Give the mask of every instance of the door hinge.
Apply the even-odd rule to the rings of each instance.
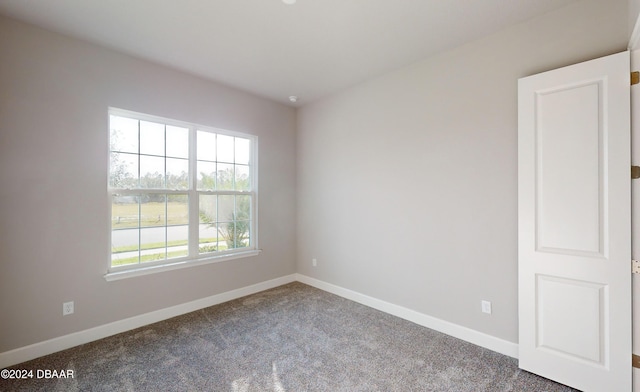
[[[640,368],[640,356],[633,354],[632,355],[632,366],[635,368]]]
[[[631,166],[631,178],[634,179],[639,179],[640,177],[640,166]]]
[[[638,71],[633,71],[635,72],[631,72],[631,85],[634,85],[640,83],[640,72]]]
[[[632,273],[635,274],[640,274],[640,261],[636,260],[632,260]]]

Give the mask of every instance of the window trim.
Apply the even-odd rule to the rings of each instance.
[[[133,269],[129,269],[118,271],[110,271],[104,275],[105,281],[114,281],[138,276],[142,276],[161,272],[193,267],[197,266],[223,262],[241,258],[256,256],[262,252],[262,248],[253,250],[221,255],[213,255],[209,254],[207,258],[189,259],[171,259],[172,263],[150,265]]]
[[[109,107],[107,113],[107,124],[110,124],[110,115],[132,118],[141,121],[147,121],[185,128],[189,129],[189,186],[187,190],[134,188],[128,189],[112,188],[109,180],[111,153],[107,154],[107,185],[108,213],[107,269],[104,278],[108,281],[207,264],[215,263],[258,255],[261,251],[258,240],[258,136],[254,135],[157,116],[117,108]],[[142,263],[112,267],[112,202],[114,194],[139,194],[141,193],[184,194],[188,195],[189,204],[188,211],[189,218],[188,231],[188,252],[187,256]],[[196,137],[198,131],[206,131],[218,134],[249,139],[251,142],[250,169],[251,189],[247,191],[202,191],[197,189],[197,141]],[[200,194],[225,195],[223,194],[240,195],[244,194],[252,196],[250,231],[251,235],[251,246],[203,254],[199,254],[199,207],[193,207],[193,203],[198,206]],[[110,125],[107,129],[110,147]]]

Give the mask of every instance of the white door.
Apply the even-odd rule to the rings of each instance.
[[[630,261],[631,242],[630,225],[630,95],[629,52],[618,54],[520,79],[518,87],[519,127],[518,149],[519,237],[519,364],[522,369],[585,391],[631,391],[631,284]]]

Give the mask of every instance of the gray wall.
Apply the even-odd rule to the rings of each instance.
[[[299,110],[295,110],[231,88],[0,17],[0,281],[0,352],[297,272],[517,343],[516,81],[519,77],[624,50],[627,43],[630,2],[622,0],[583,0],[569,6],[336,94]],[[111,282],[102,279],[108,262],[107,169],[107,106],[111,106],[259,135],[260,143],[260,256]],[[76,314],[62,318],[61,304],[75,300]],[[493,316],[480,314],[480,299],[493,301]],[[317,268],[310,266],[313,257],[319,259]]]
[[[294,273],[295,267],[295,109],[208,81],[0,17],[0,353],[9,350],[100,325]],[[263,251],[260,256],[110,282],[104,280],[109,257],[107,199],[106,191],[108,155],[107,106],[112,106],[252,134],[259,135],[260,189],[259,239]],[[62,318],[62,302],[75,300],[75,314]]]
[[[517,342],[517,78],[625,50],[628,39],[628,4],[626,0],[584,0],[354,87],[299,109],[297,132],[298,237],[297,264],[300,273],[512,342]],[[480,300],[493,302],[493,315],[481,314]],[[312,267],[311,258],[318,258],[318,267]]]
[[[640,0],[630,0],[628,1],[629,5],[629,20],[628,24],[629,34],[630,36],[634,28],[637,18],[640,13]]]

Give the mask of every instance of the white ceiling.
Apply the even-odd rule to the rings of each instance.
[[[577,0],[298,0],[295,5],[286,5],[280,0],[0,0],[0,13],[58,32],[73,36],[286,103],[290,94],[299,96],[299,106],[386,72],[499,30],[505,27],[566,5]]]

